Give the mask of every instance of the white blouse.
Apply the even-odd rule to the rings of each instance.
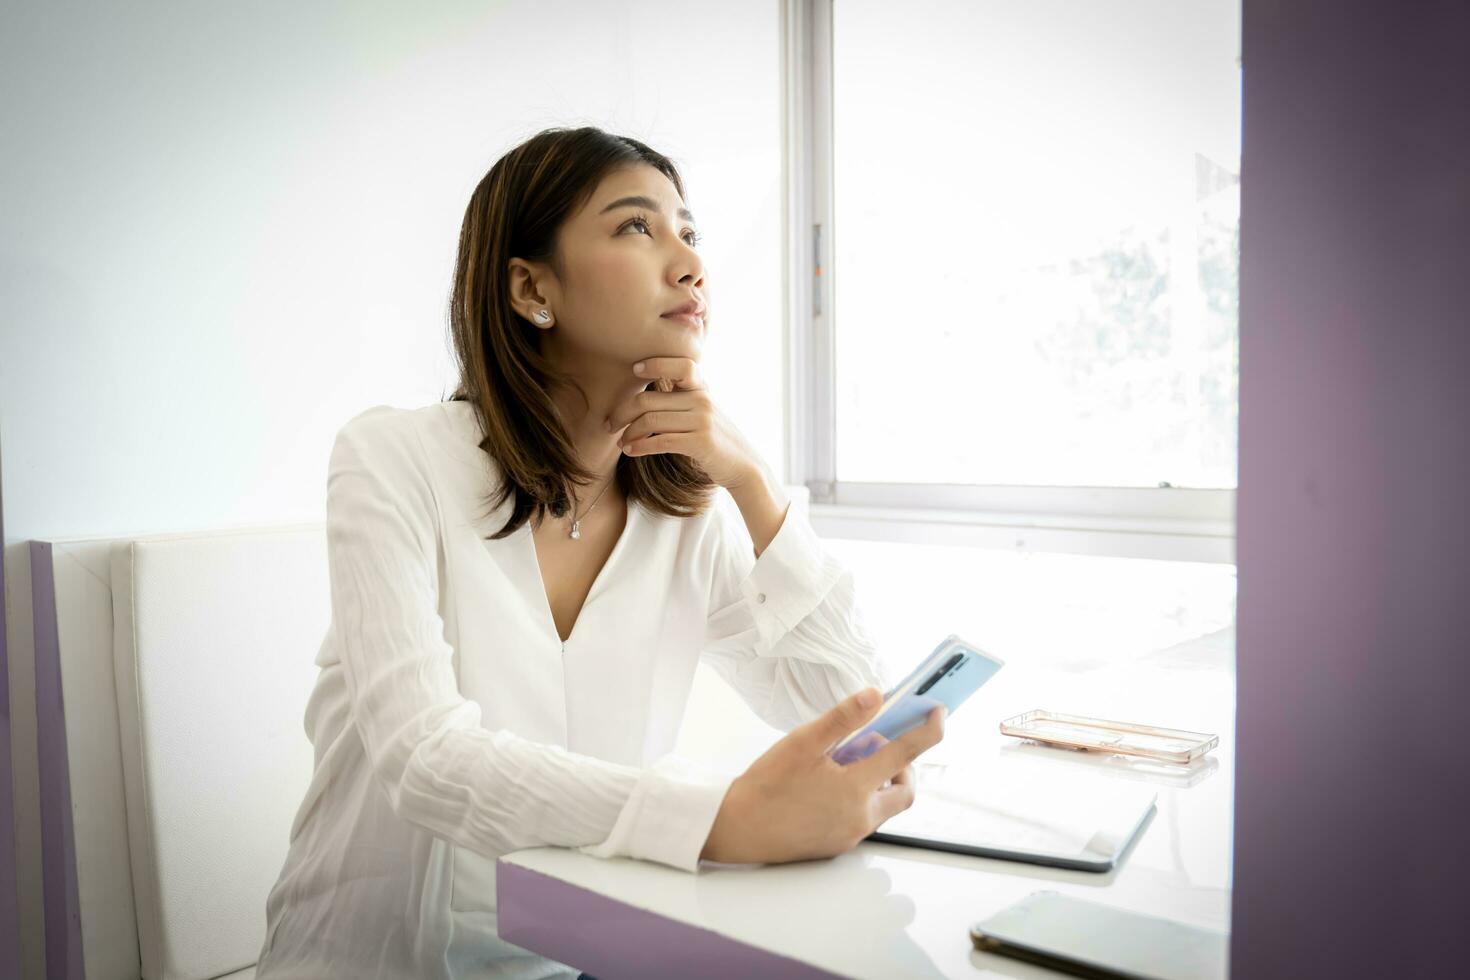
[[[315,752],[314,774],[290,830],[289,855],[270,894],[257,978],[573,978],[578,971],[497,938],[496,857],[528,846],[561,845],[597,856],[626,856],[693,871],[732,777],[672,755],[698,660],[710,664],[767,723],[787,732],[865,686],[888,686],[857,608],[851,571],[826,552],[804,514],[791,507],[773,541],[757,558],[740,512],[722,488],[704,515],[679,520],[629,502],[626,527],[591,588],[567,642],[559,638],[546,595],[529,522],[503,540],[484,539],[504,524],[514,498],[485,515],[497,477],[469,402],[445,402],[414,409],[375,406],[350,419],[336,435],[328,469],[326,519],[332,618],[315,662],[321,668],[303,719]]]

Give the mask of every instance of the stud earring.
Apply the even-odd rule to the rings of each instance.
[[[543,309],[541,310],[537,310],[533,315],[537,323],[543,325],[550,323],[551,317],[549,311]]]

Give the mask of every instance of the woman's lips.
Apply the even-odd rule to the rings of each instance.
[[[664,314],[662,318],[679,322],[687,326],[695,328],[702,328],[704,320],[703,316],[691,313],[675,313],[671,314]]]

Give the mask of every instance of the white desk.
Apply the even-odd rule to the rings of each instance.
[[[736,977],[1056,977],[1053,971],[973,950],[967,927],[1035,890],[1047,889],[1225,931],[1229,928],[1234,728],[1233,628],[1117,664],[1042,669],[1011,662],[949,721],[945,740],[919,761],[958,767],[1001,765],[1089,773],[1142,782],[1158,789],[1157,810],[1117,869],[1103,875],[870,842],[834,859],[772,866],[708,866],[696,875],[648,862],[599,859],[561,848],[534,848],[504,856],[498,869],[501,936],[604,979],[667,976]],[[1104,757],[1029,744],[998,734],[997,720],[1040,707],[1218,733],[1221,743],[1191,773],[1163,776],[1120,756]]]

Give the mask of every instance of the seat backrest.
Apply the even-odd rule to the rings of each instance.
[[[265,899],[285,857],[289,826],[312,773],[312,751],[302,727],[303,710],[317,672],[313,659],[331,619],[324,532],[317,530],[136,541],[112,552],[115,667],[132,870],[144,977],[210,978],[254,963],[265,934]]]
[[[314,661],[331,617],[323,524],[107,540],[34,542],[32,551],[37,613],[47,613],[50,625],[37,624],[38,698],[42,696],[42,660],[52,658],[45,682],[56,689],[56,717],[37,721],[43,756],[60,754],[59,776],[43,797],[48,973],[76,977],[209,978],[252,966],[264,937],[266,897],[285,858],[291,821],[311,776],[313,751],[303,729],[303,711],[317,672]]]

